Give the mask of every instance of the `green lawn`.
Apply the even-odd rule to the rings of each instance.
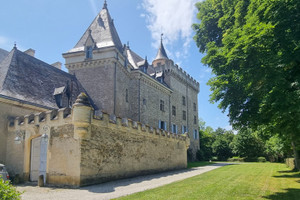
[[[199,167],[208,165],[215,164],[215,162],[202,161],[200,162],[188,162],[187,168]]]
[[[268,163],[246,163],[244,164],[231,165],[219,168],[201,175],[197,176],[161,187],[127,196],[119,199],[151,199],[155,200],[160,199],[168,199],[172,200],[181,199],[202,199],[206,200],[231,199],[236,199],[240,200],[245,199],[255,199],[288,200],[292,199],[296,200],[300,200],[300,172],[291,172],[284,164]]]

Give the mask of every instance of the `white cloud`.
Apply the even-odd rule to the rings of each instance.
[[[152,45],[156,48],[159,44],[161,35],[162,32],[164,35],[164,43],[167,49],[172,47],[176,42],[180,41],[183,47],[181,50],[181,55],[187,55],[190,44],[192,40],[192,36],[193,32],[191,27],[193,23],[194,16],[196,15],[196,11],[195,4],[198,0],[143,0],[142,6],[146,12],[146,19],[148,24],[148,28],[151,32],[152,38],[154,41]],[[174,54],[178,56],[178,53]]]
[[[96,5],[95,0],[89,0],[90,5],[92,9],[94,16],[96,16],[98,14],[97,9],[98,9]]]
[[[12,49],[14,45],[14,41],[13,40],[9,38],[4,36],[0,36],[0,48],[7,49],[5,50],[10,50]]]

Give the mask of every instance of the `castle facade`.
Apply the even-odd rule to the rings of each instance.
[[[162,39],[156,57],[150,64],[147,58],[143,59],[127,45],[122,45],[105,1],[103,8],[88,28],[75,46],[63,55],[68,73],[61,70],[61,63],[55,63],[50,65],[34,57],[34,50],[30,49],[24,52],[18,50],[16,46],[9,52],[0,49],[0,163],[4,163],[12,176],[18,176],[23,180],[37,181],[40,175],[43,175],[44,183],[79,186],[143,174],[182,168],[186,168],[188,148],[192,159],[195,159],[197,150],[200,148],[198,132],[198,103],[199,83],[171,60],[167,56]]]
[[[103,8],[74,47],[62,55],[65,59],[65,64],[68,69],[70,74],[74,74],[93,100],[98,109],[114,114],[121,117],[128,117],[136,121],[174,133],[181,134],[188,132],[191,142],[191,148],[194,155],[199,148],[198,127],[198,103],[199,83],[172,61],[167,55],[162,40],[156,57],[149,65],[147,58],[143,59],[127,45],[122,45],[112,19],[105,2]]]

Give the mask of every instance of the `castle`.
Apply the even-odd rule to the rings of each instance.
[[[60,65],[56,63],[52,66],[34,58],[34,50],[30,49],[25,52],[19,51],[15,46],[10,53],[0,49],[0,147],[0,162],[4,162],[14,174],[21,174],[25,180],[37,180],[37,174],[43,172],[48,178],[45,182],[80,186],[85,184],[125,177],[145,173],[181,168],[186,166],[186,146],[190,149],[193,159],[200,147],[198,135],[198,103],[199,83],[168,58],[162,39],[155,59],[149,64],[147,58],[142,58],[126,45],[122,45],[105,1],[102,9],[75,46],[63,55],[69,74],[59,69]],[[77,166],[72,172],[68,172],[68,166]],[[125,168],[117,168],[115,164],[121,164]],[[153,165],[149,164],[149,160],[156,160]],[[109,144],[104,147],[99,144],[105,142]],[[21,142],[22,146],[15,146],[16,142]],[[107,175],[99,174],[100,169]],[[88,95],[82,95],[76,98],[82,92]],[[35,150],[37,158],[33,157]],[[36,158],[38,165],[34,164]],[[72,158],[70,162],[67,157]],[[46,146],[42,148],[44,142]]]

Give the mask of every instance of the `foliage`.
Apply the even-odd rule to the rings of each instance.
[[[16,188],[11,185],[9,181],[6,181],[0,180],[0,199],[3,200],[17,200],[21,199],[20,197],[21,193],[16,190]]]
[[[257,160],[257,162],[266,162],[267,161],[265,157],[258,157]]]
[[[234,157],[228,159],[227,161],[232,162],[244,162],[245,161],[244,158],[242,158],[238,156],[234,156]]]
[[[256,158],[264,155],[264,144],[262,140],[258,137],[257,137],[253,131],[249,129],[245,129],[247,130],[240,131],[233,140],[232,144],[233,150],[234,153],[242,157],[245,157],[245,161],[254,161],[258,160]]]
[[[188,162],[194,161],[193,160],[193,156],[192,149],[189,148],[187,151],[187,158]]]
[[[300,17],[299,13],[300,7],[300,0],[207,0],[196,4],[199,11],[197,16],[201,23],[192,25],[196,33],[195,40],[201,52],[207,54],[201,61],[210,67],[216,76],[209,81],[212,91],[211,102],[219,102],[219,106],[223,111],[228,110],[231,124],[236,128],[256,128],[263,125],[273,133],[289,137],[293,143],[296,156],[299,149],[300,121],[300,55]]]
[[[200,129],[199,135],[200,145],[200,149],[197,153],[197,159],[200,161],[207,161],[211,160],[213,155],[212,150],[212,145],[214,141],[213,130],[212,128],[208,126],[209,127],[204,128],[203,126],[202,130]]]
[[[223,133],[219,131],[221,130],[219,129],[217,129],[215,133],[217,133],[216,139],[212,145],[213,153],[217,156],[218,160],[225,161],[230,157],[233,155],[232,150],[230,147],[230,144],[233,138],[234,138],[234,134],[232,132],[228,132],[224,130],[223,129]]]
[[[131,199],[129,200],[140,199],[154,200],[167,199],[177,200],[186,199],[212,199],[216,200],[227,199],[241,199],[245,200],[249,199],[271,199],[294,200],[299,199],[300,193],[300,172],[291,172],[284,164],[272,163],[253,163],[249,164],[245,163],[245,164],[225,166],[200,175],[153,189],[122,197],[119,199]]]
[[[277,136],[279,135],[274,135],[268,140],[267,140],[265,145],[266,149],[266,154],[271,162],[274,162],[283,161],[284,159],[285,154],[284,149],[285,148],[283,140],[279,137]]]

